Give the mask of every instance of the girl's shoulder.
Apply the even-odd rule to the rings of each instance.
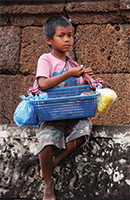
[[[39,58],[40,59],[51,59],[51,53],[46,53],[42,54]]]
[[[42,62],[46,61],[47,62],[53,65],[54,64],[56,64],[60,62],[64,62],[63,61],[53,56],[52,53],[45,53],[41,55],[38,60]]]

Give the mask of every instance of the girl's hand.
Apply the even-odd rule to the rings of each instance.
[[[93,70],[92,71],[91,67],[87,68],[84,68],[84,73],[86,73],[92,77],[93,78],[94,77]],[[89,83],[85,80],[84,79],[81,85],[85,85]]]
[[[68,71],[70,76],[70,77],[74,77],[77,78],[81,76],[84,72],[84,71],[83,67],[79,66],[79,67],[72,68]]]
[[[84,73],[86,73],[92,77],[94,77],[93,71],[91,67],[87,68],[84,68]]]

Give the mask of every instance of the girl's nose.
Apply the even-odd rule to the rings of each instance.
[[[69,37],[67,36],[65,36],[64,39],[65,41],[69,41]]]

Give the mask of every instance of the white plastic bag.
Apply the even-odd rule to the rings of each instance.
[[[110,107],[117,98],[117,96],[115,92],[115,91],[112,90],[108,88],[105,88],[97,90],[101,93],[100,94],[98,97],[97,102],[97,110],[99,113],[99,114],[103,115],[108,111]]]

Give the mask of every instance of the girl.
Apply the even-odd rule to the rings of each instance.
[[[51,18],[47,20],[43,27],[45,36],[45,40],[47,44],[51,47],[51,52],[41,55],[38,61],[37,71],[36,78],[38,80],[39,88],[42,90],[46,90],[55,87],[61,87],[81,85],[87,84],[87,82],[82,79],[82,73],[86,72],[93,77],[93,73],[91,68],[84,69],[80,66],[74,68],[69,60],[73,60],[66,56],[66,52],[69,50],[73,43],[73,29],[71,24],[65,17],[61,16],[57,16]],[[42,175],[44,178],[44,184],[45,184],[43,200],[55,200],[56,198],[54,192],[54,180],[52,177],[52,172],[55,166],[58,164],[67,156],[72,152],[80,145],[85,141],[85,138],[89,139],[90,134],[92,125],[90,119],[73,119],[69,120],[64,120],[49,122],[42,122],[37,132],[36,136],[38,140],[38,149],[41,167],[42,171]],[[54,147],[62,150],[58,155],[54,157],[53,154]],[[74,62],[78,65],[74,60]]]

